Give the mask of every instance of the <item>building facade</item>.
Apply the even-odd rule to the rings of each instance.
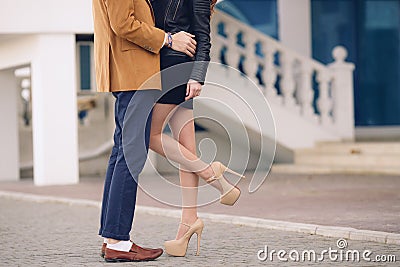
[[[0,0],[3,7],[0,11],[0,76],[1,112],[11,116],[2,116],[0,123],[9,126],[1,133],[0,144],[4,149],[0,156],[0,179],[11,180],[19,178],[20,162],[17,121],[23,119],[18,112],[18,105],[22,90],[27,88],[21,85],[21,78],[16,76],[16,71],[26,67],[28,72],[21,76],[28,79],[31,91],[32,121],[33,164],[35,183],[39,185],[75,183],[79,180],[78,128],[77,92],[95,93],[96,89],[94,74],[93,49],[93,30],[91,0],[72,0],[65,2],[50,0]],[[216,7],[223,12],[261,32],[276,39],[282,44],[306,57],[315,59],[325,64],[332,63],[332,49],[338,45],[344,46],[348,52],[347,60],[355,63],[354,80],[354,125],[357,139],[370,138],[384,139],[400,137],[400,1],[395,0],[221,0]],[[318,91],[314,91],[314,106],[317,106]]]

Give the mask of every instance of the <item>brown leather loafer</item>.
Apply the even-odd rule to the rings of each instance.
[[[101,257],[105,258],[104,257],[105,255],[105,251],[107,243],[103,243],[102,246],[101,251],[101,255],[100,253]]]
[[[126,252],[109,249],[110,248],[105,247],[105,255],[104,257],[105,261],[110,262],[127,262],[146,261],[150,261],[155,259],[159,257],[163,254],[163,249],[159,248],[157,249],[143,248],[133,243],[133,244],[129,252]]]
[[[107,244],[108,243],[103,243],[102,246],[100,255],[103,259],[105,256],[105,251]],[[151,248],[142,248],[145,250],[151,250]]]

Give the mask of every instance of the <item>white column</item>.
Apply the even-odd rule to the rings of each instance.
[[[341,46],[334,47],[333,53],[334,62],[329,65],[329,69],[332,71],[333,75],[332,93],[333,99],[333,111],[334,123],[343,140],[354,140],[355,123],[354,120],[354,88],[353,73],[355,68],[354,64],[345,61],[348,54],[346,49]]]
[[[13,70],[0,70],[0,123],[1,127],[0,136],[0,181],[14,181],[19,179],[19,149],[17,111],[17,94],[19,93],[17,79],[15,78]]]
[[[305,56],[310,57],[312,49],[311,40],[311,0],[278,0],[279,33],[279,37],[282,43],[290,48],[291,48]]]
[[[76,90],[76,71],[75,36],[71,34],[38,35],[38,46],[32,64],[32,110],[34,177],[34,185],[73,184],[79,182],[78,159],[77,113]]]
[[[150,150],[148,152],[148,156],[144,167],[142,171],[142,174],[147,175],[155,175],[157,171],[157,155],[154,151]]]

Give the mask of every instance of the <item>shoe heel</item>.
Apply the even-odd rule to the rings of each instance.
[[[245,177],[245,176],[236,172],[232,170],[227,167],[224,168],[226,168],[225,171],[235,175],[239,177],[244,179]]]
[[[196,256],[199,256],[200,252],[200,245],[202,232],[202,228],[200,231],[196,232],[197,236],[197,247]]]

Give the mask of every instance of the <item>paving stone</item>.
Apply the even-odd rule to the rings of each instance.
[[[202,237],[202,243],[200,256],[195,256],[196,242],[196,237],[192,238],[186,257],[170,257],[164,253],[158,260],[152,262],[111,264],[106,263],[99,255],[102,239],[97,236],[98,227],[99,209],[92,206],[68,205],[57,203],[40,203],[0,198],[0,266],[111,266],[265,266],[398,266],[399,262],[381,264],[362,261],[358,263],[330,262],[327,256],[324,262],[316,263],[308,262],[279,262],[274,254],[274,261],[260,261],[257,257],[258,251],[268,246],[269,252],[273,249],[277,251],[284,250],[288,253],[292,250],[302,251],[311,249],[320,252],[325,249],[337,249],[336,238],[329,238],[313,235],[267,229],[223,223],[218,223],[205,219],[205,227]],[[140,245],[152,247],[162,247],[163,242],[174,237],[180,219],[137,213],[131,238]],[[380,254],[387,255],[396,255],[398,262],[400,258],[400,246],[361,241],[348,240],[346,249],[362,251],[366,249],[373,251],[373,256]]]

